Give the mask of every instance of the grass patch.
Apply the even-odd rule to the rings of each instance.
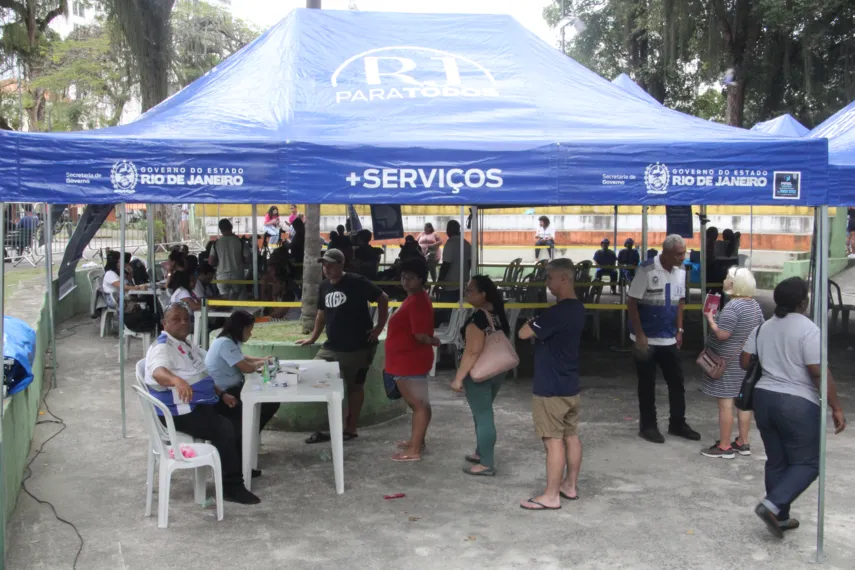
[[[28,269],[15,269],[11,271],[6,271],[4,276],[5,294],[7,298],[12,295],[21,288],[21,283],[32,281],[40,277],[45,280],[45,270],[37,268],[30,268]]]

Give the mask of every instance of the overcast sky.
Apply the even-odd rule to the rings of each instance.
[[[543,19],[543,8],[551,3],[550,0],[354,0],[358,9],[362,11],[383,11],[441,13],[507,14],[512,16],[528,29],[552,45],[556,45],[556,36]],[[305,7],[305,0],[231,0],[233,15],[253,23],[261,29],[266,29],[283,18],[294,8]],[[323,0],[323,9],[343,10],[348,8],[349,0]]]

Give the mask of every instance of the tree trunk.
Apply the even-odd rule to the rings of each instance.
[[[745,79],[741,78],[734,81],[727,89],[727,102],[725,118],[726,124],[738,127],[743,127],[743,116],[745,100],[745,95],[746,83]]]
[[[304,334],[308,334],[313,330],[318,306],[319,287],[323,277],[321,264],[316,261],[322,248],[320,229],[321,210],[320,205],[307,205],[305,219],[305,240],[302,285],[302,311],[301,322]]]

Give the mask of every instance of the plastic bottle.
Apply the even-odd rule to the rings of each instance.
[[[262,370],[263,378],[263,382],[265,383],[269,383],[270,379],[270,375],[268,365],[268,363],[265,359]]]

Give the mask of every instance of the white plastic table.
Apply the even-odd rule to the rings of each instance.
[[[338,494],[344,493],[343,447],[343,428],[342,405],[344,394],[343,384],[337,363],[317,360],[289,360],[284,362],[296,364],[301,368],[300,381],[296,386],[282,387],[273,386],[274,378],[269,384],[264,383],[261,374],[256,373],[246,375],[245,384],[241,392],[242,410],[242,468],[244,483],[247,489],[251,490],[251,470],[257,467],[259,440],[260,404],[272,402],[323,402],[327,403],[336,490]]]

